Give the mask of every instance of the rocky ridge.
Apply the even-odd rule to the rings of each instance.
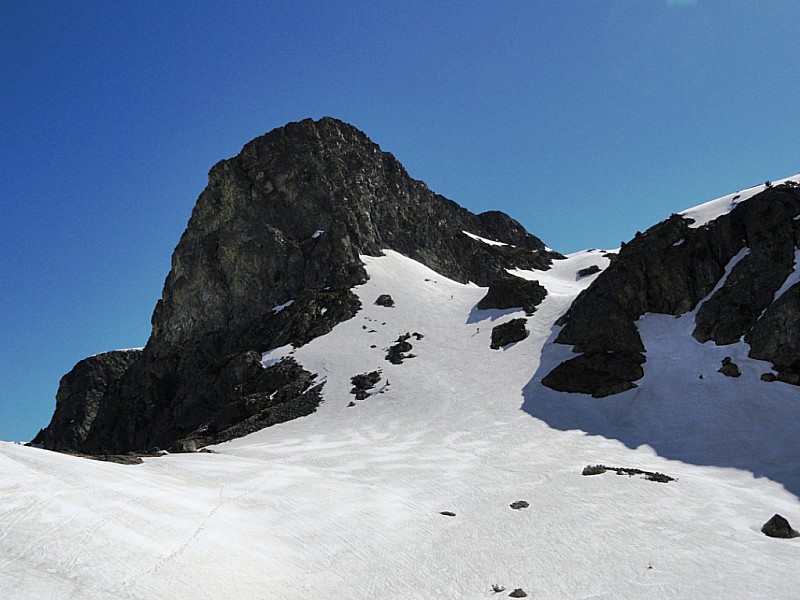
[[[601,397],[631,389],[643,375],[646,352],[635,321],[646,312],[679,315],[697,309],[693,336],[701,342],[712,341],[718,345],[728,345],[743,339],[750,345],[750,356],[772,362],[778,380],[800,384],[800,336],[799,284],[782,289],[794,268],[796,248],[800,245],[800,187],[791,181],[777,186],[765,186],[763,191],[736,205],[731,211],[702,226],[691,228],[692,220],[676,214],[634,238],[612,257],[611,264],[575,301],[558,323],[562,327],[554,343],[570,345],[579,355],[560,364],[542,379],[543,384],[558,391],[586,393]]]

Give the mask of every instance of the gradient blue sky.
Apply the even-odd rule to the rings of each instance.
[[[59,379],[82,357],[110,349],[143,346],[149,334],[149,319],[169,268],[169,259],[214,162],[236,154],[245,142],[288,121],[331,115],[353,123],[401,161],[412,175],[475,212],[500,208],[556,249],[566,253],[588,247],[613,247],[671,213],[744,187],[799,172],[800,2],[788,1],[684,0],[385,2],[40,2],[0,2],[0,388],[0,440],[27,440],[49,422]]]

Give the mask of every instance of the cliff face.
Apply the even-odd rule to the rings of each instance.
[[[554,342],[573,346],[578,356],[560,364],[541,381],[547,386],[560,391],[589,393],[599,397],[630,389],[643,374],[646,353],[634,321],[647,312],[677,315],[697,309],[693,336],[701,342],[712,341],[718,345],[734,344],[742,338],[751,345],[750,356],[772,362],[778,379],[797,384],[800,380],[800,309],[797,283],[783,290],[795,265],[795,250],[800,243],[800,189],[794,182],[767,188],[702,227],[690,228],[691,220],[676,214],[625,244],[610,265],[572,305],[559,324],[564,325]]]
[[[103,400],[86,405],[88,424],[79,426],[57,417],[34,441],[48,447],[94,453],[114,453],[217,442],[314,411],[321,397],[314,376],[289,360],[266,369],[260,365],[260,352],[287,344],[301,345],[330,331],[334,325],[355,315],[360,303],[350,288],[367,280],[359,255],[380,255],[383,248],[398,251],[455,280],[486,285],[504,275],[504,268],[546,269],[557,255],[510,217],[496,211],[475,215],[410,178],[398,161],[353,127],[331,118],[288,124],[248,143],[238,156],[215,165],[172,258],[172,267],[152,318],[153,331],[144,351],[124,369],[87,383],[80,393]],[[465,235],[464,231],[506,244],[493,246]]]

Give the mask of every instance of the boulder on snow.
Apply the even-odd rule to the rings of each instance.
[[[523,318],[518,318],[492,328],[491,343],[491,349],[499,349],[509,344],[518,342],[526,338],[529,334],[526,325],[527,319]]]
[[[491,282],[486,295],[476,304],[479,310],[496,309],[523,308],[528,315],[532,315],[535,311],[537,306],[543,301],[547,294],[547,290],[539,282],[524,279],[514,276],[505,276]]]
[[[530,507],[528,502],[523,500],[519,500],[514,502],[510,504],[510,508],[517,510],[518,510]]]
[[[591,265],[591,266],[581,269],[577,271],[577,277],[582,278],[598,273],[602,269],[597,265]]]
[[[725,357],[722,361],[722,367],[717,371],[729,377],[737,377],[741,376],[741,372],[738,366],[734,363],[732,361],[731,357]]]
[[[776,514],[771,518],[762,526],[761,531],[769,537],[788,539],[798,537],[800,537],[800,533],[793,529],[785,518],[778,514]]]
[[[387,294],[381,294],[375,301],[376,305],[390,308],[395,306],[394,300],[391,295]]]
[[[509,597],[516,598],[522,598],[527,597],[527,593],[521,588],[515,588],[509,595]]]

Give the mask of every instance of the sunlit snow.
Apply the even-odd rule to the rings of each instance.
[[[370,279],[356,290],[363,307],[355,317],[299,349],[287,347],[264,353],[265,365],[289,354],[326,382],[323,403],[316,413],[215,447],[218,454],[172,454],[131,466],[97,462],[8,443],[0,443],[0,597],[11,599],[299,599],[473,599],[503,597],[517,587],[533,598],[794,598],[799,585],[798,540],[767,539],[758,529],[776,511],[800,525],[800,502],[777,478],[797,461],[792,423],[778,422],[788,398],[799,406],[796,387],[757,380],[764,364],[746,358],[744,350],[697,343],[690,335],[692,316],[645,315],[637,324],[648,349],[644,380],[638,389],[604,400],[546,390],[537,381],[554,351],[568,357],[571,348],[544,344],[555,332],[553,323],[595,276],[577,278],[579,269],[609,263],[602,251],[581,252],[554,262],[551,271],[513,271],[546,286],[548,295],[528,322],[530,337],[503,350],[490,350],[491,327],[525,314],[521,311],[477,310],[484,288],[456,283],[390,250],[383,257],[363,257]],[[678,479],[668,485],[611,474],[583,477],[582,468],[597,463],[661,471]],[[351,376],[377,369],[382,375],[374,394],[350,407]],[[385,360],[386,348],[405,332],[422,334],[411,338],[414,357],[397,366]],[[571,424],[584,407],[597,417],[583,429],[550,425],[530,411],[541,399],[545,417]],[[744,386],[715,372],[720,357],[731,352],[743,368]],[[660,455],[659,446],[687,442],[705,461],[669,459],[670,446]],[[756,478],[746,455],[738,466],[716,461],[732,454],[748,455],[752,444],[764,467]],[[689,438],[670,441],[658,423],[667,418],[690,428]],[[374,305],[378,294],[392,294],[394,308]],[[626,428],[638,435],[653,434],[634,445],[623,436]],[[530,508],[512,511],[511,502],[526,500]],[[713,443],[696,438],[704,432],[715,432]],[[494,596],[493,583],[508,591]],[[635,420],[650,420],[651,430]]]

